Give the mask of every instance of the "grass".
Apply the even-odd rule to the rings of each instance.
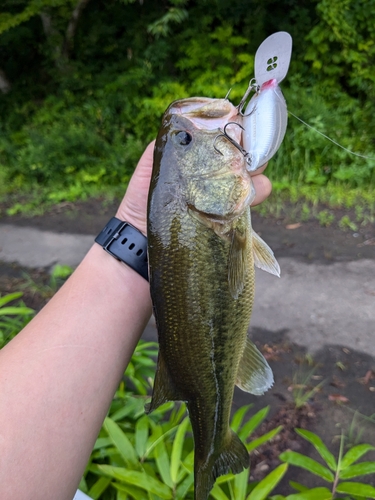
[[[361,227],[375,222],[375,189],[370,188],[366,190],[362,188],[348,188],[344,186],[330,183],[325,186],[313,186],[294,184],[286,185],[274,181],[272,194],[266,202],[255,208],[257,212],[266,217],[286,218],[294,222],[304,222],[308,220],[315,220],[322,226],[328,227],[336,224],[342,229],[356,231]]]
[[[325,186],[305,185],[294,183],[287,185],[283,182],[274,181],[272,194],[267,201],[254,209],[264,217],[286,218],[294,222],[304,222],[310,220],[316,220],[323,227],[337,226],[344,230],[358,231],[361,226],[375,223],[375,189],[371,187],[367,189],[346,187],[341,184],[330,183]],[[103,199],[109,202],[122,198],[126,185],[121,186],[101,185],[81,186],[77,185],[66,188],[55,186],[54,188],[37,186],[23,187],[19,190],[14,189],[10,190],[0,183],[0,216],[5,215],[11,216],[19,214],[30,217],[43,214],[53,207],[65,202],[74,202],[97,198]]]

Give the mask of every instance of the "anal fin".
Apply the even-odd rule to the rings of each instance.
[[[273,252],[269,246],[262,240],[258,234],[253,231],[252,235],[253,237],[253,246],[254,264],[259,268],[270,273],[280,277],[280,267],[275,257]]]
[[[174,386],[163,357],[162,353],[159,351],[158,359],[151,402],[145,405],[145,411],[147,414],[151,412],[166,402],[171,401],[183,400],[183,399]]]
[[[236,385],[244,391],[256,395],[263,395],[273,384],[274,380],[272,371],[263,355],[260,352],[251,340],[247,337],[242,357],[240,361],[237,377]]]

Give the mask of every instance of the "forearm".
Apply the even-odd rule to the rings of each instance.
[[[151,314],[151,305],[148,283],[132,270],[103,251],[98,245],[94,245],[84,260],[69,280],[48,304],[18,336],[0,352],[0,374],[1,386],[0,411],[0,498],[4,500],[38,500],[42,498],[70,500],[73,496],[116,388],[138,340]]]

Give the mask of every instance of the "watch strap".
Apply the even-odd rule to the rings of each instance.
[[[123,262],[128,265],[145,279],[148,280],[147,238],[137,229],[129,223],[122,221],[113,216],[94,240],[99,244],[110,254],[118,260]]]

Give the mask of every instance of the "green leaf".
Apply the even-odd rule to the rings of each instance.
[[[154,455],[157,467],[162,478],[163,482],[171,488],[173,488],[173,483],[171,479],[170,472],[171,467],[170,464],[169,455],[167,451],[165,443],[165,439],[160,439],[154,449]],[[158,426],[155,430],[154,435],[164,437],[166,433],[162,434],[163,431],[161,426]]]
[[[170,471],[170,476],[173,484],[177,483],[178,474],[180,466],[183,446],[186,432],[187,428],[189,424],[189,418],[186,416],[182,423],[179,425],[174,439],[171,456]]]
[[[128,494],[125,492],[118,490],[117,489],[116,500],[128,500]],[[137,499],[138,500],[138,496]]]
[[[138,457],[142,458],[146,452],[146,448],[149,432],[148,417],[145,415],[138,419],[135,426],[135,447]]]
[[[194,474],[192,471],[179,485],[176,490],[176,493],[175,500],[183,500],[185,497],[187,493],[191,488],[194,483]]]
[[[368,474],[375,473],[375,462],[361,462],[363,463],[356,464],[348,467],[340,472],[340,479],[350,479],[359,476]]]
[[[285,500],[332,500],[332,493],[328,488],[324,487],[318,487],[316,488],[310,489],[306,491],[294,494],[288,495]]]
[[[109,446],[112,444],[112,440],[110,438],[106,437],[102,437],[97,439],[93,448],[93,450],[96,450],[108,447]]]
[[[175,432],[178,426],[177,425],[171,428],[163,434],[159,436],[158,432],[154,433],[149,439],[149,443],[148,447],[144,456],[147,457],[154,449],[158,444],[159,442],[163,440],[174,432]]]
[[[185,474],[183,473],[183,469],[187,470],[185,471],[189,473],[191,473],[193,471],[194,463],[194,450],[192,450],[186,457],[183,461],[182,463],[182,467],[181,467],[178,479],[178,483],[180,481]]]
[[[35,311],[33,309],[21,306],[11,306],[7,307],[4,307],[0,309],[0,316],[11,315],[24,315],[33,314]]]
[[[357,496],[366,498],[375,499],[375,489],[373,486],[367,485],[361,483],[353,482],[347,482],[343,483],[340,483],[335,490],[339,493],[343,493],[352,494]]]
[[[82,492],[87,494],[88,493],[88,489],[85,477],[82,477],[79,484],[78,489],[80,489]]]
[[[110,417],[113,421],[121,420],[130,415],[135,417],[139,414],[144,413],[144,403],[142,399],[132,397],[126,400],[126,405],[122,406],[119,410],[115,411]]]
[[[247,498],[247,500],[264,500],[279,482],[285,474],[288,468],[288,464],[285,463],[280,465],[266,476],[265,478],[260,481]]]
[[[114,487],[125,496],[126,500],[128,499],[128,495],[137,500],[149,500],[149,496],[148,493],[146,493],[141,489],[134,486],[121,484],[114,482],[112,482],[112,486]]]
[[[258,438],[254,440],[247,444],[246,445],[247,450],[250,452],[263,444],[269,440],[270,440],[275,436],[282,430],[282,426],[279,426]]]
[[[107,488],[111,483],[111,478],[105,477],[100,477],[89,490],[88,495],[89,496],[94,500],[98,500],[102,494]]]
[[[289,485],[297,491],[301,492],[306,491],[308,491],[308,488],[305,486],[301,484],[294,481],[289,481]]]
[[[238,433],[239,436],[241,440],[244,440],[248,438],[261,423],[266,417],[269,411],[270,407],[268,406],[259,411],[247,422],[243,426]]]
[[[180,424],[182,420],[186,413],[186,404],[182,402],[177,410],[177,412],[175,408],[174,410],[171,417],[170,422],[172,426]]]
[[[288,463],[305,469],[329,482],[334,482],[334,477],[331,471],[319,463],[314,460],[299,453],[292,451],[286,451],[279,456],[280,459]]]
[[[244,417],[246,413],[253,405],[249,404],[251,405],[246,405],[241,407],[237,410],[233,416],[230,424],[231,428],[234,432],[238,433],[240,427],[242,423]]]
[[[150,492],[160,496],[162,498],[167,500],[172,498],[172,492],[170,488],[151,476],[144,472],[134,471],[130,471],[124,468],[105,465],[98,465],[97,468],[105,474],[127,484],[133,485]]]
[[[320,437],[315,434],[314,433],[304,429],[300,429],[296,428],[295,430],[298,434],[311,443],[323,459],[327,464],[331,470],[336,471],[337,465],[335,458],[332,453],[331,453],[323,442]]]
[[[233,495],[234,499],[245,499],[248,482],[249,475],[249,471],[248,469],[244,469],[241,473],[235,475],[233,482]]]
[[[210,493],[210,497],[211,496],[216,500],[230,500],[228,497],[216,482]]]
[[[6,295],[2,297],[0,297],[0,307],[2,307],[6,304],[14,300],[18,299],[23,296],[23,293],[21,292],[15,292]]]
[[[127,467],[137,469],[142,469],[140,464],[134,448],[126,435],[116,423],[110,418],[106,417],[103,425],[113,443],[116,447],[118,451],[123,459]]]
[[[221,484],[228,483],[234,480],[235,476],[236,475],[232,473],[228,473],[226,474],[221,476],[217,478],[216,483],[220,485]]]
[[[340,467],[341,470],[344,469],[360,458],[369,451],[375,450],[375,447],[371,445],[367,444],[361,444],[356,446],[355,446],[348,451],[341,460]]]

